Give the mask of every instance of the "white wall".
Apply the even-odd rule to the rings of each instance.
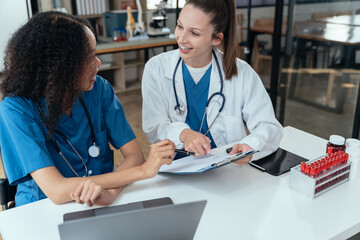
[[[28,20],[27,0],[0,0],[0,72],[4,70],[3,61],[4,53],[8,40],[16,30]]]

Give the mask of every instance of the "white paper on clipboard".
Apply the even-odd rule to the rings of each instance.
[[[230,163],[251,155],[259,151],[256,150],[251,150],[249,151],[240,153],[232,155],[226,154],[214,154],[199,156],[190,156],[182,158],[172,162],[172,164],[168,165],[164,165],[160,168],[159,173],[185,174],[189,174],[202,173],[209,170],[221,167]]]

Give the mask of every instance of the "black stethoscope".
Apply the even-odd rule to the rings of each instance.
[[[88,148],[88,152],[89,156],[95,158],[99,156],[100,154],[100,148],[96,145],[95,138],[94,128],[93,127],[90,115],[86,106],[81,96],[80,95],[79,99],[85,111],[90,125],[93,144],[93,145]],[[69,145],[83,163],[85,169],[85,173],[84,177],[89,176],[92,174],[92,170],[88,170],[87,166],[84,161],[80,154],[77,151],[68,139],[63,133],[58,130],[54,131],[59,134]],[[64,160],[72,171],[78,178],[79,176],[77,172],[76,172],[68,161],[62,153],[59,147],[54,138],[55,137],[51,137],[50,139],[54,147],[58,153]],[[47,129],[49,129],[46,123],[44,115],[41,107],[39,102],[38,101],[37,105],[40,115]]]
[[[223,93],[223,77],[220,68],[218,60],[214,50],[212,50],[212,52],[213,56],[214,56],[218,71],[220,77],[221,83],[220,91],[214,93],[208,98],[202,119],[199,131],[197,132],[200,132],[202,128],[204,121],[205,116],[210,102],[214,96],[218,95],[223,99],[221,107],[219,109],[218,113],[211,124],[208,128],[207,132],[203,135],[207,134],[214,123],[223,109],[225,102],[225,97]],[[175,112],[179,115],[183,115],[185,111],[185,106],[182,104],[180,104],[178,98],[175,85],[175,76],[180,63],[182,59],[180,57],[176,65],[173,75],[173,86],[176,103],[175,107],[174,108]]]

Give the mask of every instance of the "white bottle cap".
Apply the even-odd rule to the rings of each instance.
[[[360,140],[353,138],[347,138],[345,143],[346,147],[355,147],[360,148]]]
[[[337,135],[331,135],[329,139],[329,142],[336,145],[344,145],[345,141],[345,138],[341,136]]]

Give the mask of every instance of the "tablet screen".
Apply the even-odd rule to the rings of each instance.
[[[287,172],[293,167],[299,164],[303,161],[305,162],[309,160],[287,151],[281,148],[278,148],[278,150],[268,156],[258,160],[252,162],[249,164],[263,171],[265,171],[271,174],[271,175],[278,176],[286,172]]]

